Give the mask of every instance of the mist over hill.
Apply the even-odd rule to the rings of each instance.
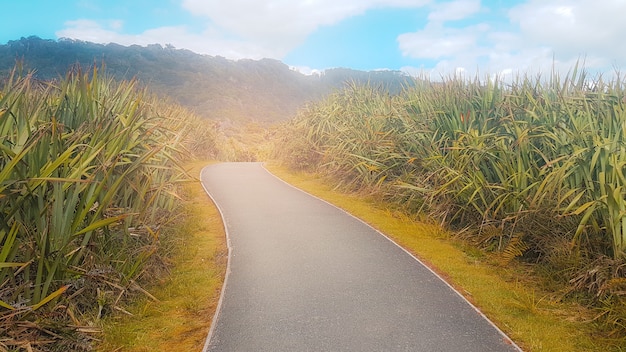
[[[274,59],[250,60],[246,59],[235,61],[218,56],[201,55],[190,51],[156,44],[144,47],[136,45],[128,46],[113,44],[106,45],[66,39],[48,40],[32,36],[12,41],[0,46],[0,78],[6,77],[19,61],[25,72],[32,71],[38,79],[49,80],[64,76],[68,70],[79,65],[83,68],[106,66],[106,72],[118,79],[137,79],[159,95],[166,96],[204,117],[214,119],[240,121],[255,121],[266,123],[285,120],[294,116],[299,108],[308,102],[317,100],[350,81],[386,86],[392,93],[401,90],[403,85],[410,84],[411,79],[399,71],[360,71],[344,68],[329,69],[319,74],[305,75]]]

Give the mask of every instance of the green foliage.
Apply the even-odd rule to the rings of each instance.
[[[162,228],[169,222],[180,198],[176,193],[177,184],[189,178],[178,163],[193,154],[187,149],[194,130],[202,129],[200,121],[179,108],[166,105],[136,87],[136,81],[117,83],[96,70],[90,75],[77,71],[69,72],[65,79],[53,83],[36,81],[31,75],[22,77],[13,72],[0,91],[0,245],[0,329],[20,321],[42,319],[35,313],[50,314],[60,302],[73,318],[73,311],[86,313],[93,304],[100,303],[100,316],[103,306],[101,300],[90,302],[103,296],[104,289],[119,290],[118,299],[129,291],[140,290],[135,280],[142,276],[144,266],[158,246]],[[13,343],[29,336],[22,330],[12,330],[19,336],[8,335]]]
[[[595,287],[592,292],[623,275],[621,268],[626,259],[626,103],[621,77],[605,83],[602,79],[591,80],[577,67],[563,79],[555,74],[548,80],[523,78],[513,82],[448,79],[441,82],[416,81],[399,96],[391,96],[383,89],[359,85],[353,85],[302,111],[296,120],[286,124],[276,154],[288,163],[329,174],[341,185],[378,194],[413,211],[423,211],[457,229],[464,229],[463,236],[485,250],[496,251],[503,265],[518,256],[550,266],[568,279],[578,278],[576,287]],[[592,275],[584,275],[588,263],[605,256],[614,258],[609,270],[617,274],[600,280]]]

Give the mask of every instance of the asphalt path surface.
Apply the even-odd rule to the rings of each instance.
[[[426,352],[443,351],[521,351],[504,334],[447,284],[414,257],[368,225],[339,209],[286,184],[266,171],[260,163],[225,163],[207,166],[200,175],[203,185],[221,212],[228,236],[229,260],[226,280],[218,309],[203,351],[296,351],[422,351]]]

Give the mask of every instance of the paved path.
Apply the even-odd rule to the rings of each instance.
[[[287,185],[270,174],[258,163],[225,163],[205,167],[201,176],[203,184],[220,209],[227,229],[230,249],[229,269],[218,312],[205,346],[205,351],[245,352],[250,351],[353,351],[357,352],[378,351],[481,351],[520,351],[504,335],[447,285],[413,257],[367,225],[337,208]]]

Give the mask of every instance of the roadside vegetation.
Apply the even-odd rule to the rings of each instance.
[[[115,351],[137,352],[164,351],[201,351],[204,346],[216,308],[225,275],[227,260],[226,237],[219,212],[201,186],[200,181],[196,179],[192,182],[186,183],[181,192],[185,202],[180,211],[181,217],[171,235],[167,246],[170,271],[153,282],[147,287],[153,298],[146,296],[132,303],[128,308],[129,314],[119,314],[108,316],[104,323],[103,341],[97,345],[97,350],[102,352]],[[198,176],[203,167],[212,161],[195,161],[186,165],[191,175]]]
[[[191,178],[181,164],[196,154],[212,157],[215,131],[212,126],[174,105],[165,103],[138,87],[135,81],[116,82],[95,69],[88,74],[74,69],[63,79],[45,82],[35,80],[32,75],[19,73],[19,67],[0,84],[0,349],[9,351],[90,350],[94,339],[99,337],[101,319],[113,313],[126,314],[125,301],[139,297],[154,297],[143,287],[166,272],[169,267],[162,244],[170,243],[173,225],[180,213],[180,184]]]
[[[272,165],[271,169],[290,182],[332,202],[362,218],[429,263],[528,351],[624,351],[626,347],[626,94],[621,77],[607,82],[574,69],[567,77],[521,78],[511,83],[450,78],[438,83],[418,79],[399,94],[390,94],[387,89],[354,83],[300,110],[296,118],[277,127],[206,120],[149,93],[135,81],[117,81],[96,69],[85,73],[76,68],[59,80],[40,81],[17,68],[0,83],[0,351],[112,351],[201,350],[217,302],[225,269],[226,253],[220,218],[196,180],[200,169],[211,160],[250,161],[276,159],[287,168]]]
[[[554,293],[537,285],[529,269],[522,263],[510,263],[505,268],[490,260],[489,255],[454,237],[453,232],[445,230],[440,224],[421,218],[417,219],[400,210],[391,208],[388,202],[382,201],[372,194],[338,190],[329,179],[321,175],[307,172],[296,172],[276,163],[272,163],[268,165],[270,171],[289,183],[329,202],[356,216],[383,233],[410,252],[435,271],[492,320],[525,351],[578,352],[596,351],[601,352],[610,351],[612,343],[594,337],[594,328],[589,322],[593,317],[593,312],[574,302],[561,302]]]
[[[388,208],[419,220],[440,224],[449,230],[455,241],[462,241],[466,254],[501,271],[511,273],[508,280],[519,280],[519,285],[536,285],[537,293],[520,299],[530,309],[547,302],[580,305],[580,315],[593,338],[602,342],[598,350],[612,346],[618,351],[626,346],[626,167],[626,103],[623,80],[619,77],[609,81],[589,77],[575,67],[569,75],[532,78],[523,77],[511,83],[451,78],[440,82],[419,81],[399,95],[390,95],[384,88],[351,84],[319,103],[309,105],[278,131],[275,156],[291,169],[319,173],[335,187],[384,201]],[[541,346],[525,340],[525,345],[539,351]]]

